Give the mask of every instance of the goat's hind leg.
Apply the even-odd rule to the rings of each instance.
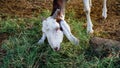
[[[84,8],[85,14],[86,12],[87,24],[87,33],[93,33],[94,32],[92,28],[93,26],[90,15],[91,8],[90,5],[90,1],[92,0],[83,0]]]
[[[107,5],[106,4],[107,0],[104,0],[103,3],[102,15],[104,18],[105,20],[107,17]]]
[[[92,0],[89,0],[90,4],[90,7],[92,7]]]

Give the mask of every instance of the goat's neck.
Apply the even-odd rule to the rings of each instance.
[[[53,3],[53,7],[51,15],[52,17],[53,15],[57,9],[60,9],[60,14],[58,14],[62,17],[66,16],[65,15],[65,6],[66,0],[54,0]]]

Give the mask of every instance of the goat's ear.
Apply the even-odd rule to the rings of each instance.
[[[60,11],[60,9],[57,9],[53,15],[51,16],[55,19],[56,19]]]

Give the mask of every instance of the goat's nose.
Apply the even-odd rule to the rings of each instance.
[[[55,47],[54,50],[57,51],[58,51],[58,47]]]

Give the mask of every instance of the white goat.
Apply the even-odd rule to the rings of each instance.
[[[56,17],[58,13],[55,13],[59,11],[60,10],[56,10],[56,11],[53,16],[48,17],[47,19],[42,22],[43,26],[42,24],[42,30],[43,34],[41,39],[40,39],[38,43],[41,44],[43,44],[45,39],[47,38],[48,42],[53,50],[58,51],[60,49],[60,45],[63,39],[63,34],[65,34],[65,35],[68,39],[69,40],[74,44],[77,45],[79,44],[79,40],[72,35],[71,31],[69,26],[64,19],[64,15],[61,19],[63,19],[58,23],[55,18]],[[63,30],[60,29],[61,27],[62,29]]]

